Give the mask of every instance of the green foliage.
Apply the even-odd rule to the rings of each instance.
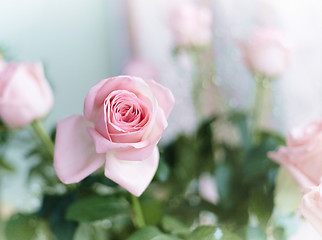
[[[33,215],[15,214],[17,215],[12,216],[6,223],[5,228],[5,236],[7,240],[16,240],[20,239],[29,240],[34,240],[37,234],[38,219]]]
[[[165,232],[168,232],[175,235],[181,236],[185,236],[189,235],[190,231],[190,229],[183,223],[177,219],[173,217],[167,215],[163,217],[162,222],[162,227]]]
[[[69,240],[73,238],[76,229],[78,225],[78,223],[74,221],[67,220],[65,217],[67,208],[75,201],[76,197],[75,192],[71,192],[61,195],[45,195],[43,200],[42,205],[38,213],[39,218],[49,221],[49,226],[55,237],[59,240]]]
[[[94,195],[84,198],[80,199],[69,206],[66,213],[66,219],[81,222],[88,222],[100,220],[112,217],[120,214],[124,214],[129,213],[129,206],[126,200],[113,197],[109,196],[104,196]]]
[[[192,232],[192,234],[186,239],[189,240],[235,240],[242,240],[237,235],[230,232],[221,228],[212,226],[200,226]]]
[[[152,226],[148,226],[135,232],[135,233],[128,238],[126,239],[129,240],[181,240],[175,236],[168,235],[163,233],[157,228]]]

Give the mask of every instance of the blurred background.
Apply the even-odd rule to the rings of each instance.
[[[173,39],[169,14],[175,5],[188,0],[76,0],[65,1],[61,0],[0,0],[0,46],[4,49],[8,59],[16,61],[40,61],[44,63],[47,76],[54,90],[55,104],[45,123],[49,130],[60,120],[72,114],[78,114],[82,112],[84,98],[92,85],[103,79],[124,73],[124,68],[131,59],[140,59],[154,65],[158,70],[158,81],[172,90],[176,99],[176,104],[169,121],[169,126],[165,133],[164,142],[170,140],[179,132],[193,130],[197,122],[191,96],[191,64],[183,57],[175,61],[172,55]],[[273,83],[271,98],[273,115],[267,122],[270,126],[283,132],[295,126],[306,122],[321,115],[322,87],[322,1],[316,0],[199,0],[213,10],[213,53],[215,57],[216,77],[214,81],[214,95],[219,92],[215,89],[220,87],[220,94],[228,106],[244,108],[248,106],[253,98],[254,83],[250,73],[243,64],[239,42],[245,39],[254,28],[260,26],[271,26],[283,32],[291,42],[292,54],[290,67],[287,72]],[[25,189],[26,169],[29,165],[17,158],[17,152],[12,150],[8,154],[18,167],[20,174],[6,177],[1,184],[1,199],[9,202],[21,209],[30,209],[39,205],[37,198],[37,183],[34,189]],[[216,102],[210,101],[206,104],[216,106]],[[17,197],[16,192],[20,192],[21,196]]]

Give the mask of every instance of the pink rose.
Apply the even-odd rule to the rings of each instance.
[[[158,82],[159,82],[160,75],[159,77],[159,71],[155,66],[148,62],[138,59],[133,59],[127,63],[122,72],[126,75],[137,76],[139,76],[144,79],[152,79]]]
[[[122,186],[134,195],[139,196],[146,189],[153,177],[158,165],[159,155],[157,145],[164,130],[167,126],[167,118],[174,104],[174,97],[170,91],[152,80],[144,80],[140,78],[127,76],[120,76],[103,80],[91,88],[85,100],[84,107],[84,116],[74,115],[59,122],[57,128],[56,143],[54,161],[54,166],[59,178],[66,184],[78,182],[99,168],[105,163],[105,176]]]
[[[174,34],[175,40],[177,45],[181,45],[185,46],[190,45],[206,45],[210,43],[212,36],[212,29],[211,31],[212,24],[212,16],[211,12],[207,7],[194,4],[190,2],[184,2],[176,7],[172,12],[170,19],[171,23],[170,23]]]
[[[259,28],[254,30],[247,42],[242,43],[242,47],[244,58],[245,64],[251,71],[260,73],[269,77],[276,77],[285,72],[289,65],[290,59],[290,53],[289,46],[285,37],[280,32],[275,29],[265,28]]]
[[[42,63],[33,64],[25,63],[8,63],[3,65],[3,69],[0,73],[0,117],[9,127],[21,127],[27,125],[34,120],[42,117],[48,113],[53,104],[53,95],[50,87],[44,75]]]
[[[287,146],[279,148],[277,152],[269,153],[269,157],[286,167],[288,170],[295,178],[302,187],[308,187],[320,184],[320,179],[322,175],[322,163],[321,159],[322,153],[322,119],[311,122],[304,126],[293,129],[290,133],[287,138]]]
[[[322,234],[322,184],[318,185],[320,186],[311,187],[309,191],[303,196],[303,199],[299,209],[302,214],[312,225],[317,231],[321,236]]]

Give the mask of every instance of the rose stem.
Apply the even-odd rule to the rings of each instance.
[[[138,197],[137,197],[132,194],[131,193],[131,198],[135,215],[135,224],[136,224],[138,228],[142,228],[146,226],[145,221],[142,210]]]
[[[52,160],[54,156],[54,144],[47,132],[44,128],[40,120],[36,120],[32,122],[31,125],[35,132],[41,140],[46,147],[51,157]]]
[[[256,88],[255,92],[255,96],[253,104],[252,120],[251,125],[252,123],[251,129],[252,127],[252,140],[255,144],[257,141],[257,136],[256,132],[260,127],[261,118],[264,100],[265,89],[267,88],[266,84],[270,83],[269,79],[264,76],[260,75],[255,75]]]

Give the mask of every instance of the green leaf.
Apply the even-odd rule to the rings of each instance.
[[[36,218],[32,215],[28,215],[18,214],[13,216],[7,221],[7,222],[5,226],[5,235],[7,240],[16,240],[20,239],[27,240],[33,240],[36,236],[37,232],[37,227],[38,223]]]
[[[275,206],[276,210],[279,214],[286,215],[290,214],[296,211],[302,199],[301,189],[296,181],[293,177],[285,168],[281,167],[279,170],[276,180],[276,186],[274,202],[275,202]]]
[[[81,222],[87,222],[105,219],[111,217],[121,214],[128,213],[129,209],[129,205],[127,201],[108,196],[103,196],[96,195],[81,199],[72,204],[67,210],[66,219],[73,220]]]
[[[162,220],[162,227],[165,231],[175,235],[180,235],[184,236],[189,234],[190,233],[190,229],[183,223],[177,219],[173,217],[169,216],[164,216]]]
[[[180,240],[180,239],[174,236],[163,234],[158,228],[151,226],[147,226],[149,227],[146,227],[137,231],[126,240]]]
[[[192,232],[192,234],[186,239],[189,240],[242,240],[237,235],[221,228],[213,226],[200,226]]]

